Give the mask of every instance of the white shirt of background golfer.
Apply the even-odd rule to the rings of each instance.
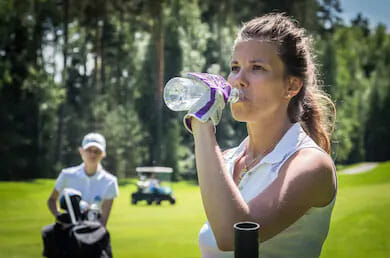
[[[55,188],[48,200],[48,207],[55,217],[60,213],[56,202],[61,192],[65,188],[72,188],[80,191],[82,195],[82,199],[90,205],[94,204],[100,207],[101,213],[100,222],[104,225],[106,225],[112,206],[113,200],[119,193],[117,178],[103,169],[100,163],[102,159],[106,156],[106,143],[104,138],[102,135],[95,133],[90,133],[83,138],[82,145],[79,149],[80,155],[84,163],[78,166],[69,168],[62,170],[56,182]]]

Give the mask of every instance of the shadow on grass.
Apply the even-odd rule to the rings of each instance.
[[[121,186],[134,185],[135,187],[139,179],[137,178],[121,178],[123,179],[118,179],[118,185]],[[189,185],[193,185],[198,186],[198,181],[195,179],[184,179],[174,182],[173,181],[169,183],[175,184],[178,183],[183,182]],[[163,181],[166,182],[168,181]]]
[[[49,180],[50,182],[55,179],[51,178],[30,178],[32,179],[28,179],[12,180],[7,180],[9,179],[4,180],[0,180],[0,182],[5,183],[26,183],[38,185],[46,184]]]
[[[118,185],[120,186],[135,185],[136,185],[136,183],[138,179],[136,178],[124,178],[122,179],[118,179]]]

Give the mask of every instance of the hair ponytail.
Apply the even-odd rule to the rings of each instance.
[[[303,111],[301,117],[301,123],[306,132],[310,135],[317,144],[328,153],[330,154],[331,147],[330,140],[330,135],[333,130],[333,122],[335,115],[335,107],[332,101],[322,92],[313,93],[310,90],[306,92],[303,104]]]

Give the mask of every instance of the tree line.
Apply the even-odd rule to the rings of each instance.
[[[156,165],[173,167],[175,181],[195,172],[192,137],[182,127],[182,113],[169,111],[162,102],[163,86],[168,79],[192,71],[201,71],[228,75],[231,48],[239,26],[245,21],[271,11],[282,11],[293,17],[314,36],[317,60],[324,88],[334,101],[337,109],[336,127],[332,139],[332,154],[337,163],[342,164],[364,161],[381,161],[390,159],[390,114],[390,37],[385,25],[370,27],[369,20],[359,15],[349,25],[340,19],[341,10],[339,0],[260,1],[254,0],[226,1],[194,0],[82,0],[1,0],[0,8],[0,180],[13,180],[44,177],[56,177],[62,167],[79,164],[80,160],[77,149],[83,136],[90,131],[100,132],[106,137],[108,155],[104,162],[105,167],[121,178],[135,175],[135,166]],[[237,145],[246,134],[244,125],[233,120],[226,109],[216,135],[223,149]]]

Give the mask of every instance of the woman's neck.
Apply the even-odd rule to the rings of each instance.
[[[84,163],[84,169],[86,173],[88,176],[92,176],[97,172],[99,165],[100,164],[90,164]]]
[[[258,122],[248,122],[247,125],[248,134],[249,138],[246,152],[247,158],[252,159],[258,157],[261,155],[261,159],[273,150],[277,144],[292,125],[286,114],[286,117],[282,119],[277,119],[273,118],[268,120],[264,119]]]

